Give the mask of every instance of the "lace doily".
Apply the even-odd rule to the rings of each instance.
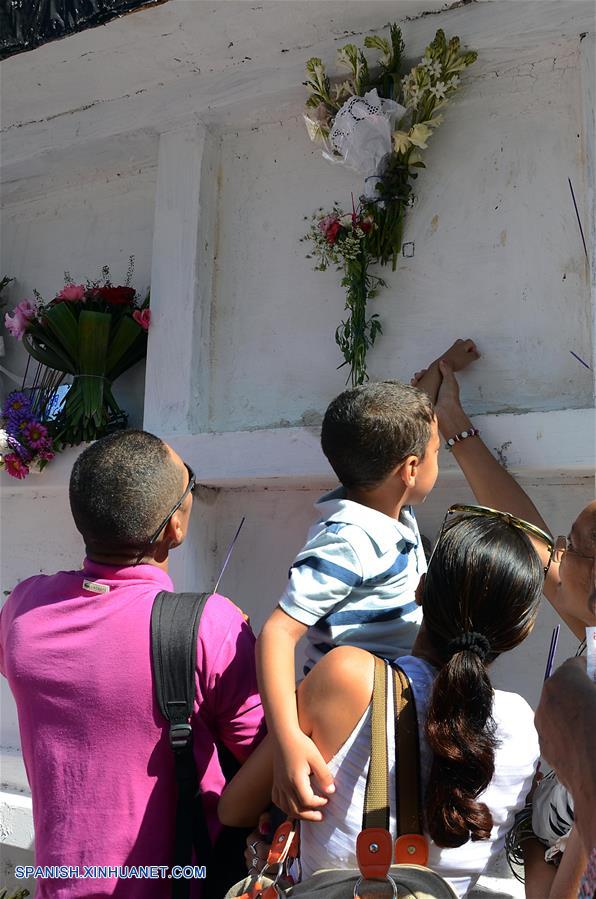
[[[407,113],[407,109],[391,99],[379,98],[376,88],[363,97],[353,96],[343,105],[336,115],[329,139],[331,145],[340,158],[334,157],[334,161],[340,161],[365,177],[373,180],[379,169],[381,161],[392,149],[392,134],[401,118]],[[369,183],[369,190],[374,194],[374,186]]]

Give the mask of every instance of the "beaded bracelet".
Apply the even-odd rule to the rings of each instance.
[[[451,437],[446,441],[445,445],[445,449],[451,451],[454,445],[459,442],[469,437],[479,436],[480,432],[477,428],[471,427]]]

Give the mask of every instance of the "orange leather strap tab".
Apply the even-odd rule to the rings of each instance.
[[[268,854],[267,863],[268,866],[277,865],[283,862],[287,856],[289,852],[295,835],[294,822],[288,819],[278,827],[274,835],[271,847]]]
[[[238,899],[258,899],[262,894],[263,885],[259,880],[250,887],[249,891],[242,894]]]
[[[392,862],[393,850],[393,841],[390,833],[386,829],[373,827],[361,831],[357,838],[356,849],[357,862],[363,878],[368,879],[384,879],[387,875]]]
[[[404,834],[397,838],[395,845],[395,864],[414,864],[426,866],[428,862],[429,849],[427,840],[422,834]]]

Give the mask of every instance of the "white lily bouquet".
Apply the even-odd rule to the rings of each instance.
[[[460,74],[478,58],[474,51],[461,52],[459,37],[453,37],[448,43],[443,31],[439,29],[420,62],[407,73],[402,75],[403,41],[400,28],[394,24],[390,26],[390,39],[374,36],[365,37],[364,46],[380,52],[373,74],[363,51],[350,43],[338,51],[337,63],[350,71],[350,78],[332,85],[319,58],[307,61],[307,86],[311,92],[306,104],[305,123],[311,140],[323,142],[323,156],[333,162],[348,166],[364,178],[364,186],[357,210],[352,202],[352,215],[347,217],[337,205],[331,213],[318,210],[306,237],[313,241],[313,255],[318,259],[317,270],[324,270],[332,263],[342,272],[342,286],[346,287],[346,308],[348,315],[336,330],[336,341],[350,370],[348,380],[355,386],[367,380],[366,352],[383,330],[377,314],[366,319],[366,303],[385,282],[367,271],[372,263],[391,264],[394,271],[402,245],[405,212],[412,202],[413,183],[424,164],[422,154],[435,130],[443,120],[441,112],[460,85]]]

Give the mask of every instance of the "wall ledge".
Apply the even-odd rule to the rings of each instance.
[[[330,484],[335,478],[319,446],[320,427],[290,427],[182,435],[162,435],[196,472],[198,482],[205,486],[226,488]],[[486,443],[513,472],[533,476],[577,477],[594,474],[596,454],[596,429],[594,408],[540,412],[508,413],[474,416],[474,424],[479,428]],[[21,482],[0,471],[0,496],[5,497],[31,491],[42,495],[67,489],[72,464],[84,447],[76,447],[59,454],[44,472],[32,474]],[[441,478],[459,474],[459,469],[451,454],[441,450]]]

